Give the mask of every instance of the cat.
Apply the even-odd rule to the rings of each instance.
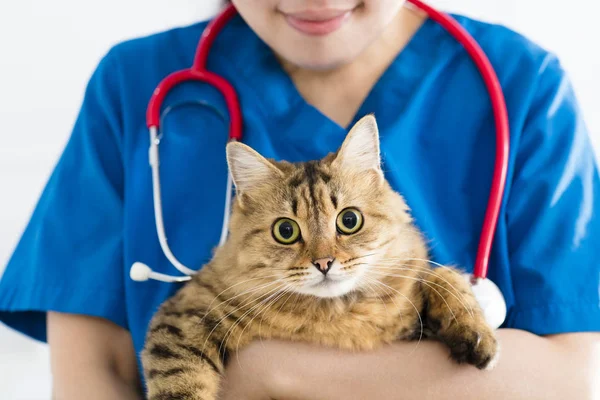
[[[151,321],[141,357],[150,400],[178,399],[215,400],[218,394],[220,381],[229,355],[254,340],[271,338],[305,342],[347,350],[370,350],[397,340],[419,340],[423,337],[434,338],[448,345],[451,358],[460,363],[469,363],[481,369],[492,367],[498,354],[498,343],[493,329],[487,324],[467,281],[458,270],[450,267],[431,268],[425,240],[414,225],[409,209],[402,196],[393,190],[386,181],[381,166],[378,126],[373,115],[367,115],[353,126],[339,150],[318,161],[295,163],[270,161],[246,145],[234,142],[227,145],[227,160],[236,189],[230,224],[230,234],[225,244],[216,250],[212,260],[172,297],[163,303]]]

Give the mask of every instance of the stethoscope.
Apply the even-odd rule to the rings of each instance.
[[[496,227],[501,207],[507,174],[509,149],[509,128],[507,110],[502,89],[495,72],[488,58],[472,36],[452,17],[433,8],[419,0],[406,0],[418,8],[426,12],[430,18],[446,29],[466,50],[475,63],[480,72],[488,91],[494,114],[496,130],[496,155],[492,183],[482,230],[473,274],[466,275],[490,325],[496,328],[502,324],[506,316],[506,304],[500,289],[487,276],[489,260]],[[159,168],[159,145],[162,139],[161,124],[161,109],[166,96],[176,86],[185,82],[194,81],[206,83],[215,87],[222,95],[225,100],[229,115],[229,141],[242,141],[242,116],[237,95],[234,89],[225,79],[206,69],[207,57],[216,37],[237,12],[233,5],[229,5],[226,9],[208,24],[201,37],[192,67],[171,74],[160,83],[155,90],[148,105],[146,118],[150,136],[149,161],[152,171],[152,182],[156,228],[161,248],[167,258],[183,276],[172,276],[156,272],[145,264],[136,261],[130,269],[130,278],[136,281],[146,281],[150,279],[171,283],[188,281],[197,272],[183,265],[172,252],[167,242],[163,220]],[[223,245],[227,237],[233,188],[232,176],[228,173],[222,229],[219,246]]]

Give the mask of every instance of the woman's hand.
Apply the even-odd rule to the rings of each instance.
[[[111,400],[115,399],[126,400],[139,400],[143,398],[141,383],[138,378],[135,352],[129,332],[107,320],[86,316],[48,312],[48,342],[50,347],[51,363],[53,379],[53,398],[64,400]]]
[[[258,341],[252,343],[237,353],[232,354],[228,363],[222,389],[219,400],[269,400],[282,398],[280,394],[281,380],[282,376],[278,371],[279,360],[285,350],[292,343],[282,343],[274,341]]]
[[[598,377],[600,361],[600,335],[596,333],[566,334],[549,337],[540,337],[524,331],[503,329],[498,331],[502,351],[498,365],[491,371],[482,371],[468,365],[459,365],[448,358],[448,348],[434,341],[422,341],[417,347],[416,342],[398,342],[375,351],[365,352],[345,352],[305,344],[275,341],[256,342],[231,357],[227,372],[227,389],[223,400],[267,400],[271,399],[302,400],[370,399],[391,400],[415,399],[434,400],[450,398],[473,399],[563,399],[567,398],[596,399],[600,389]]]

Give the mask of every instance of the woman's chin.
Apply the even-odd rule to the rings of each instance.
[[[286,70],[302,69],[316,71],[331,71],[339,68],[349,63],[359,55],[346,52],[341,52],[338,46],[332,46],[335,48],[329,49],[320,49],[317,51],[309,51],[308,48],[296,49],[286,49],[278,53],[278,57],[283,63]]]

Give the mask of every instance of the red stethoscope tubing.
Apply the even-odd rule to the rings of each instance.
[[[486,86],[491,102],[496,126],[496,152],[493,176],[487,207],[483,223],[473,274],[475,280],[487,278],[490,254],[503,199],[508,167],[510,136],[507,109],[502,89],[494,69],[484,52],[472,36],[452,17],[431,7],[419,0],[406,0],[427,13],[430,18],[439,24],[463,46],[478,68]],[[233,5],[229,5],[225,10],[209,23],[202,34],[192,68],[173,73],[163,80],[154,91],[147,110],[147,128],[158,128],[160,121],[160,111],[166,95],[176,86],[186,81],[198,81],[213,85],[224,97],[229,112],[229,140],[242,141],[242,115],[236,91],[224,78],[206,70],[207,57],[215,39],[230,19],[236,15],[237,11]]]
[[[208,54],[216,37],[230,19],[238,13],[233,5],[229,5],[225,10],[209,23],[201,36],[192,68],[175,72],[165,78],[154,91],[147,109],[146,119],[148,128],[158,128],[160,121],[160,111],[165,98],[174,87],[182,83],[192,81],[204,82],[217,88],[224,98],[227,106],[230,120],[229,133],[229,139],[241,141],[242,137],[242,116],[237,94],[233,87],[223,78],[205,69],[206,65]]]

